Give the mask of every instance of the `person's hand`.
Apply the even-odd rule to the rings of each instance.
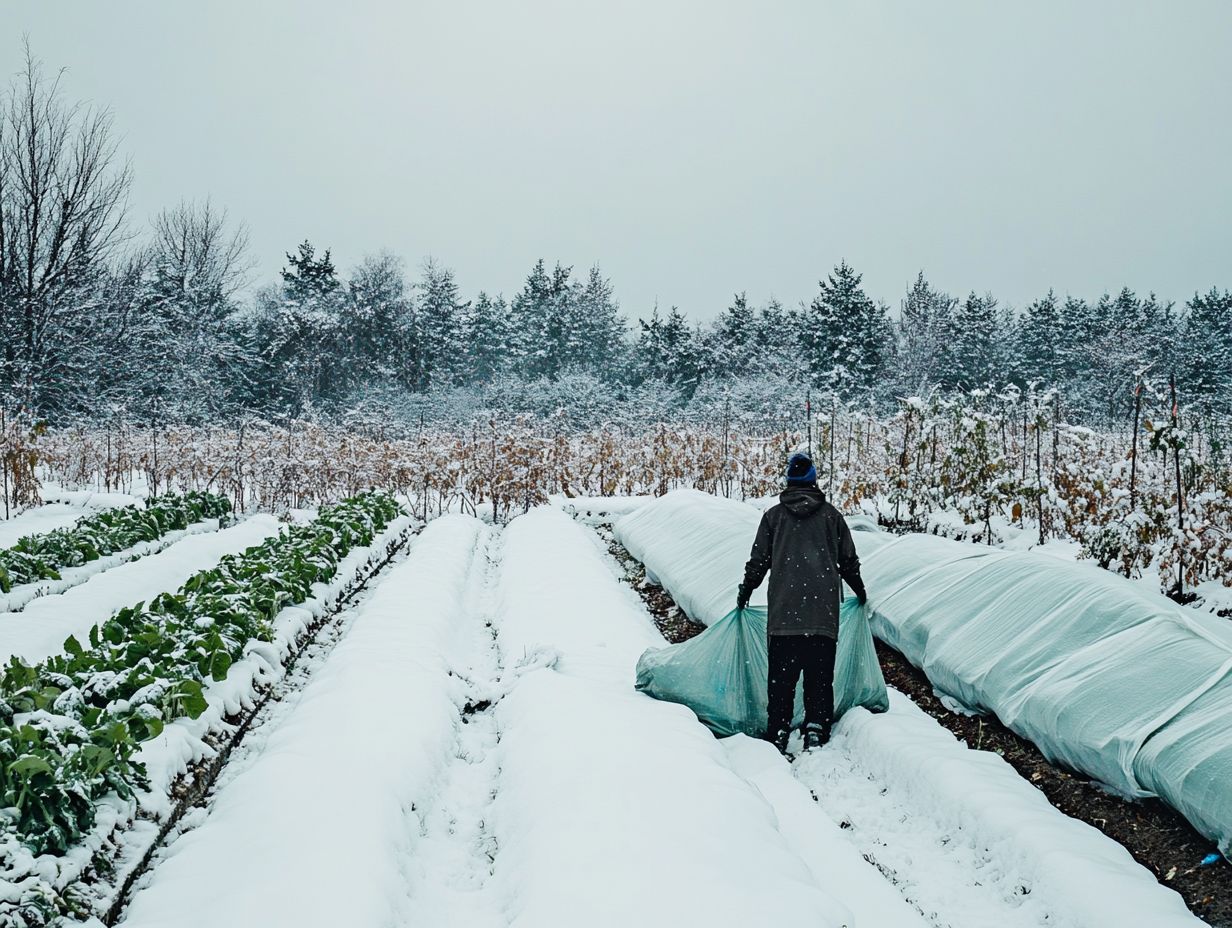
[[[742,611],[748,606],[749,596],[743,589],[738,592],[736,609]]]
[[[863,607],[863,606],[867,605],[868,600],[867,591],[862,591],[857,596],[859,605]]]

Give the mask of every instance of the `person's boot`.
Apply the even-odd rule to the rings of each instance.
[[[803,737],[803,751],[808,751],[820,748],[829,742],[830,738],[830,728],[817,723],[810,723],[805,726]]]
[[[775,746],[779,753],[785,756],[787,755],[787,748],[790,735],[790,729],[779,728],[773,735],[768,735],[767,739]]]

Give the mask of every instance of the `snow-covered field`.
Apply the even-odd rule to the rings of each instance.
[[[652,700],[633,689],[635,663],[644,649],[665,645],[640,599],[584,520],[546,506],[498,528],[456,513],[435,520],[338,620],[337,642],[308,661],[304,686],[290,689],[257,720],[202,803],[179,823],[139,879],[118,922],[130,926],[535,926],[791,925],[962,928],[993,926],[1197,926],[1201,922],[1114,841],[1059,812],[999,757],[961,744],[898,692],[884,716],[855,710],[840,722],[832,745],[788,763],[767,744],[741,736],[718,742],[684,707]],[[177,771],[160,758],[185,756],[177,737],[200,738],[201,721],[176,726],[149,747],[155,780],[168,785]],[[80,587],[32,606],[66,598],[159,555],[102,573]],[[211,701],[241,686],[228,681]]]

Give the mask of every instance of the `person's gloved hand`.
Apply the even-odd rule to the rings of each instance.
[[[861,591],[857,596],[859,605],[863,607],[863,606],[867,605],[868,600],[867,591]]]
[[[742,611],[747,607],[750,596],[742,587],[739,591],[737,597],[737,609]]]

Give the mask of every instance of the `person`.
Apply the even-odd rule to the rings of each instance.
[[[770,574],[767,625],[769,662],[767,736],[785,754],[791,730],[797,681],[804,674],[804,750],[820,747],[829,740],[833,717],[833,682],[839,624],[840,580],[845,581],[863,605],[868,601],[858,557],[848,526],[842,515],[818,489],[816,469],[808,454],[792,454],[786,470],[787,487],[776,505],[767,510],[762,517],[738,593],[737,608],[744,609],[769,570]]]

